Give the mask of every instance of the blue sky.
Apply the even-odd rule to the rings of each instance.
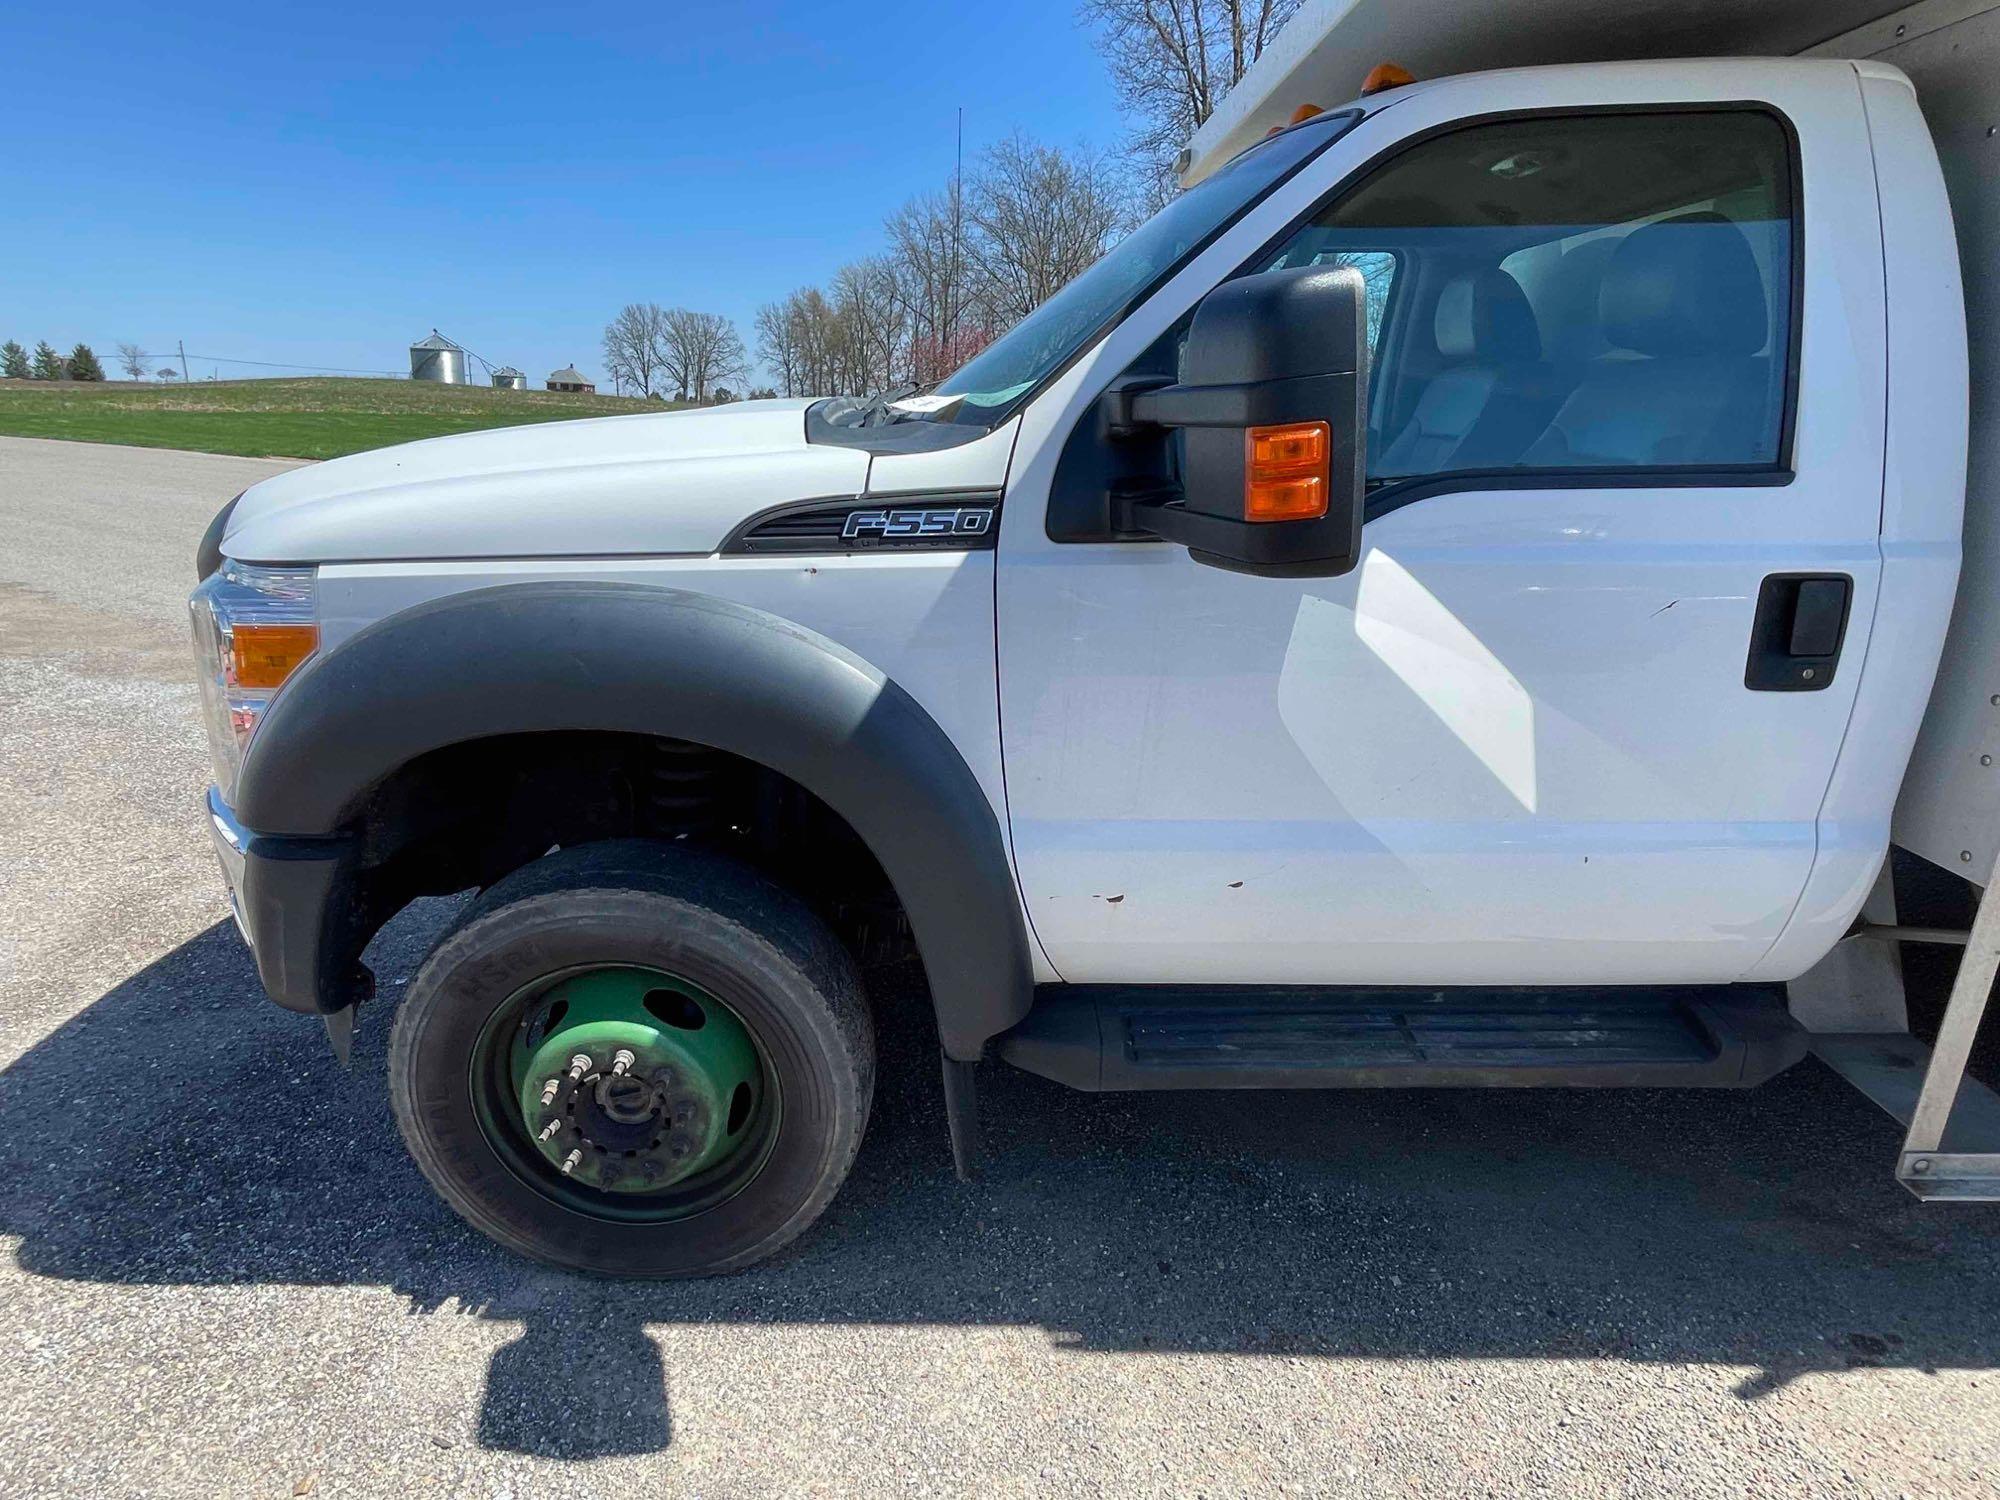
[[[756,307],[879,247],[881,219],[907,197],[950,176],[955,109],[965,107],[966,156],[1018,127],[1054,143],[1116,146],[1122,127],[1104,67],[1068,0],[1015,0],[966,6],[893,0],[651,5],[451,4],[163,4],[156,0],[71,0],[65,4],[0,4],[6,126],[0,132],[0,339],[92,344],[107,361],[120,340],[222,356],[377,370],[407,369],[406,345],[436,326],[494,362],[516,364],[535,380],[569,360],[597,373],[601,326],[627,300],[679,303],[749,321]]]

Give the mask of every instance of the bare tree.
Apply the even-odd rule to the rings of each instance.
[[[1125,216],[1123,199],[1101,157],[1086,151],[1067,152],[1035,142],[1018,133],[987,151],[969,194],[969,215],[975,230],[974,253],[984,285],[984,300],[999,319],[1009,324],[1041,304],[1099,258],[1118,233]]]
[[[805,287],[759,309],[755,325],[759,357],[786,395],[859,395],[946,376],[1098,258],[1124,225],[1123,200],[1102,157],[1085,150],[1063,152],[1018,135],[991,149],[971,177],[909,201],[884,224],[889,243],[885,254],[842,267],[825,288]]]
[[[666,362],[665,347],[668,313],[656,303],[627,304],[604,329],[602,346],[605,365],[619,388],[629,384],[646,396],[653,395],[655,378],[663,373]]]
[[[842,394],[838,370],[838,339],[832,305],[819,288],[806,288],[794,294],[787,305],[800,351],[802,392],[815,394]]]
[[[678,394],[696,401],[704,400],[717,382],[743,373],[747,364],[743,343],[734,325],[722,315],[675,308],[666,310],[662,327],[660,373],[672,382]]]
[[[868,393],[900,382],[906,353],[907,314],[893,265],[884,258],[843,266],[827,291],[812,287],[797,290],[780,303],[768,305],[758,315],[759,351],[767,367],[776,373],[787,394],[839,395]]]
[[[1136,120],[1129,146],[1142,173],[1144,193],[1155,206],[1178,190],[1174,166],[1180,150],[1241,78],[1297,7],[1299,0],[1080,0],[1080,17],[1098,27],[1098,46],[1108,62],[1123,106]]]
[[[135,381],[144,379],[147,373],[145,354],[138,345],[128,342],[122,342],[116,346],[121,366],[127,378]]]
[[[991,323],[973,291],[975,264],[969,240],[970,222],[961,183],[955,180],[942,191],[913,198],[886,223],[896,275],[897,296],[905,312],[912,349],[909,374],[919,381],[936,380],[954,368],[943,353],[960,343],[963,330]]]
[[[765,304],[759,308],[754,321],[758,354],[766,369],[776,377],[779,389],[787,396],[808,394],[801,364],[800,332],[794,306],[799,294],[795,293],[782,301]]]
[[[909,318],[893,263],[884,257],[851,264],[838,271],[832,288],[834,376],[843,393],[865,393],[883,389],[900,382],[906,353]]]

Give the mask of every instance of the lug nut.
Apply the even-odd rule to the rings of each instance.
[[[636,1060],[636,1056],[631,1050],[621,1048],[614,1055],[610,1071],[613,1077],[622,1077],[632,1067]]]
[[[545,1108],[553,1103],[561,1087],[561,1080],[557,1078],[551,1078],[545,1082],[542,1090],[540,1102]]]
[[[582,1079],[592,1066],[592,1061],[589,1056],[582,1054],[575,1054],[571,1059],[567,1077],[569,1082],[574,1083]]]
[[[560,1170],[565,1175],[570,1175],[582,1159],[582,1149],[573,1149],[561,1164]]]
[[[559,1118],[550,1121],[539,1134],[537,1139],[543,1142],[547,1141],[560,1131],[562,1122]]]

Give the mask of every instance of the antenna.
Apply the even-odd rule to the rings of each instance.
[[[947,310],[948,321],[946,334],[947,350],[955,346],[963,298],[960,260],[963,241],[963,220],[964,214],[962,173],[963,153],[963,124],[964,110],[962,104],[956,111],[956,135],[953,195],[953,226],[951,304]]]

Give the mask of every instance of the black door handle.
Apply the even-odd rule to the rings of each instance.
[[[1759,691],[1818,691],[1833,683],[1852,600],[1852,578],[1844,574],[1774,574],[1764,579],[1758,597],[1744,679],[1746,688]]]

